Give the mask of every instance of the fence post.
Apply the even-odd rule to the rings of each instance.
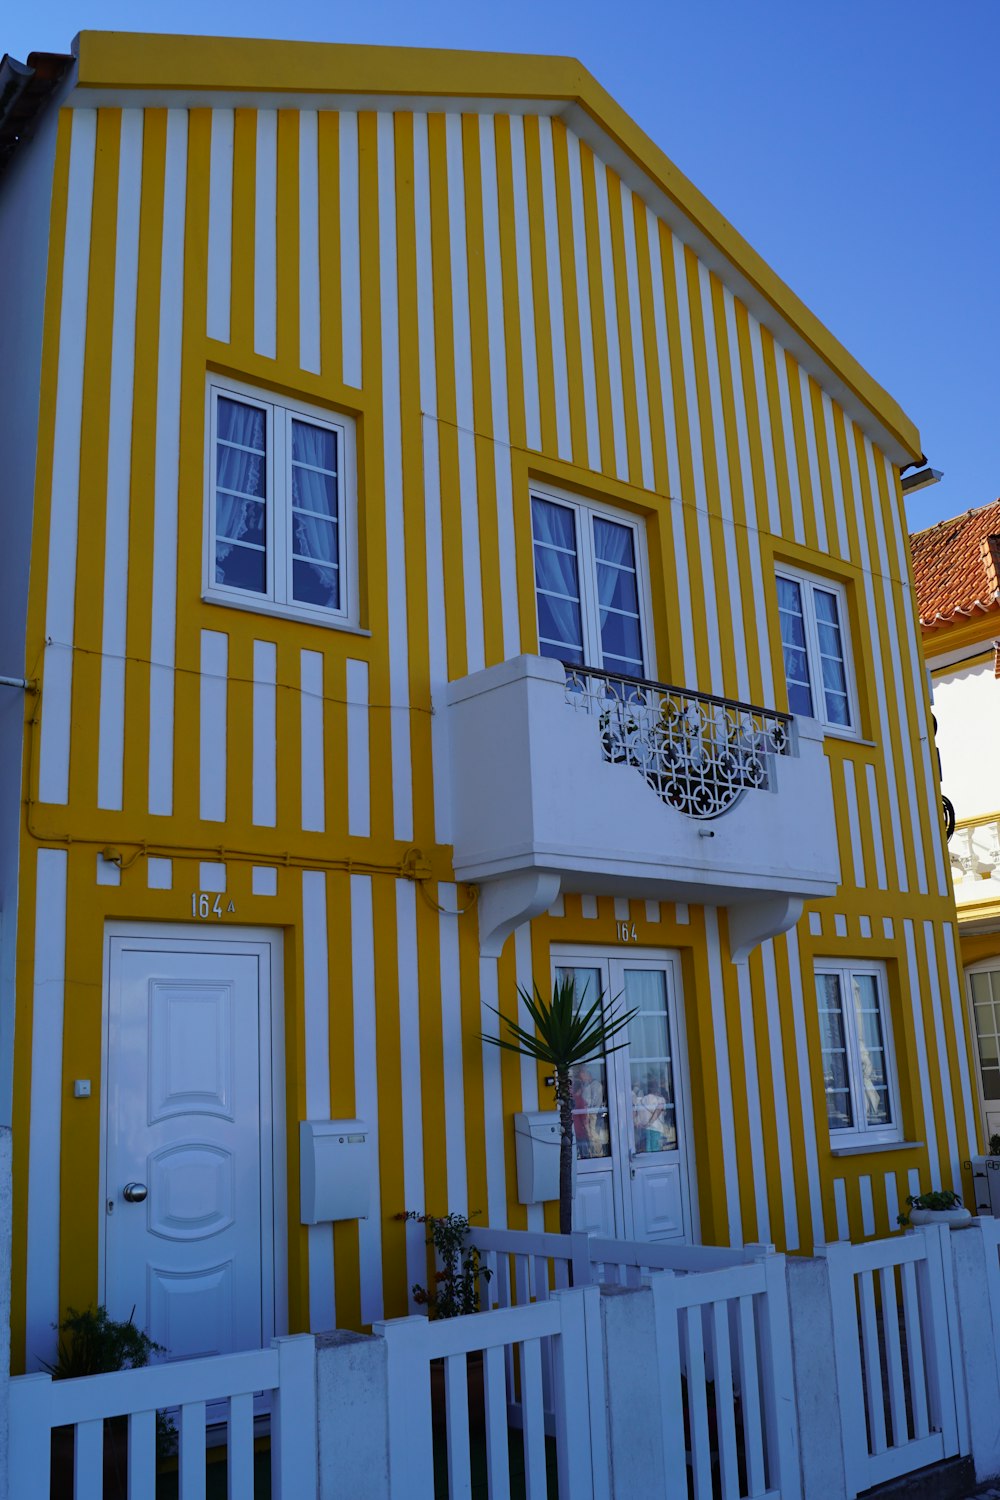
[[[663,1376],[655,1349],[650,1357],[649,1330],[653,1315],[653,1291],[648,1288],[607,1288],[599,1298],[599,1310],[602,1323],[611,1489],[614,1500],[629,1500],[638,1495],[662,1496],[666,1491],[666,1465],[664,1452],[660,1386]]]
[[[319,1490],[320,1500],[340,1500],[345,1495],[354,1500],[389,1500],[387,1355],[386,1340],[342,1330],[336,1330],[316,1336]]]
[[[277,1348],[279,1383],[272,1418],[271,1474],[275,1500],[302,1500],[317,1494],[317,1444],[315,1346],[312,1335],[300,1334],[272,1339],[272,1347]]]
[[[799,1462],[803,1500],[844,1500],[847,1495],[841,1409],[835,1352],[835,1322],[829,1262],[823,1257],[809,1258],[795,1256],[786,1259],[786,1276],[799,1437]]]
[[[558,1289],[552,1296],[559,1306],[561,1330],[554,1341],[553,1386],[560,1495],[580,1500],[608,1500],[606,1450],[601,1475],[594,1470],[593,1455],[604,1436],[603,1399],[598,1417],[599,1429],[595,1434],[592,1383],[594,1375],[603,1385],[603,1367],[600,1359],[593,1359],[593,1371],[588,1354],[586,1299],[588,1292],[600,1295],[597,1288]]]
[[[800,1500],[800,1483],[799,1452],[795,1386],[793,1372],[785,1256],[772,1254],[759,1262],[765,1275],[765,1304],[759,1326],[762,1331],[761,1367],[764,1378],[764,1400],[767,1413],[767,1429],[771,1444],[772,1464],[776,1461],[779,1472],[778,1485],[783,1500]]]
[[[9,1494],[17,1500],[22,1496],[48,1496],[50,1488],[51,1460],[51,1376],[46,1372],[12,1378],[9,1387],[9,1425],[8,1472]]]
[[[397,1500],[434,1500],[434,1475],[429,1360],[427,1352],[428,1319],[420,1315],[373,1323],[373,1334],[385,1340],[387,1365],[389,1473],[390,1495]]]
[[[869,1452],[858,1330],[858,1319],[851,1243],[835,1242],[816,1248],[816,1255],[826,1261],[829,1275],[829,1287],[833,1319],[833,1344],[840,1409],[844,1475],[847,1495],[852,1498],[865,1486],[866,1476],[855,1455],[865,1455]]]
[[[951,1279],[950,1226],[933,1224],[920,1227],[917,1231],[923,1238],[926,1252],[922,1265],[918,1265],[918,1295],[921,1307],[921,1328],[928,1357],[926,1363],[928,1390],[931,1408],[931,1428],[938,1427],[943,1435],[945,1454],[967,1451],[967,1437],[959,1424],[956,1384],[952,1362],[948,1324],[949,1302],[946,1286]]]
[[[8,1473],[10,1350],[11,1231],[12,1213],[11,1156],[12,1139],[10,1126],[0,1126],[0,1500],[8,1500]]]
[[[678,1311],[675,1272],[662,1270],[650,1279],[653,1303],[654,1347],[659,1378],[660,1416],[663,1459],[666,1471],[665,1494],[668,1500],[688,1500],[688,1481],[686,1461],[681,1466],[680,1457],[686,1453],[681,1375],[682,1363],[678,1324]]]
[[[1000,1291],[1000,1263],[998,1259],[1000,1221],[992,1218],[975,1219],[972,1226],[956,1234],[951,1242],[954,1299],[958,1317],[953,1325],[953,1349],[960,1358],[967,1406],[969,1444],[979,1484],[1000,1474],[1000,1353],[998,1316]]]

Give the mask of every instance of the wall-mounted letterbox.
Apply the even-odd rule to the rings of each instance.
[[[366,1218],[370,1210],[371,1144],[368,1125],[360,1120],[300,1121],[300,1187],[301,1223],[309,1224]]]
[[[515,1131],[516,1165],[519,1202],[527,1205],[559,1199],[560,1127],[558,1111],[541,1112],[519,1112],[514,1115]]]

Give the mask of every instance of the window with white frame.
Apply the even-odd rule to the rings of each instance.
[[[779,620],[790,711],[817,719],[834,732],[849,734],[855,731],[857,717],[853,697],[846,618],[846,595],[840,584],[783,569],[777,573]]]
[[[644,648],[644,595],[641,523],[590,505],[534,491],[531,498],[539,646],[540,654],[576,665],[584,665],[617,674],[643,677],[647,658]]]
[[[353,464],[353,430],[347,419],[335,419],[306,407],[280,402],[250,388],[212,381],[209,386],[209,491],[206,597],[330,621],[353,619],[355,590],[351,561],[356,552],[350,486]]]
[[[816,962],[815,973],[824,1085],[832,1145],[839,1146],[900,1140],[901,1130],[884,968],[878,964]]]

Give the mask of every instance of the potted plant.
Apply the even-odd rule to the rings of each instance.
[[[510,1033],[509,1038],[481,1034],[481,1040],[545,1064],[554,1073],[556,1097],[560,1118],[560,1182],[559,1205],[560,1233],[569,1234],[572,1230],[572,1187],[574,1144],[572,1086],[571,1071],[575,1067],[616,1050],[627,1043],[613,1041],[637,1014],[637,1007],[623,1014],[604,1014],[604,990],[599,990],[592,1004],[584,1008],[584,997],[577,996],[573,979],[567,976],[556,981],[549,1000],[535,986],[533,994],[521,986],[517,990],[534,1024],[533,1034],[491,1007]]]
[[[908,1211],[897,1216],[897,1222],[903,1227],[935,1223],[947,1224],[954,1228],[963,1226],[971,1221],[970,1211],[962,1205],[960,1196],[951,1190],[943,1189],[928,1192],[920,1195],[909,1195],[906,1200]]]
[[[71,1379],[147,1366],[152,1355],[167,1351],[134,1325],[134,1307],[128,1321],[113,1320],[103,1305],[81,1311],[69,1307],[57,1330],[60,1336],[54,1363],[42,1362],[54,1380]],[[128,1493],[127,1466],[128,1420],[123,1416],[106,1421],[104,1436],[104,1496],[109,1500],[125,1500]],[[52,1430],[52,1494],[73,1493],[74,1428],[65,1427]],[[156,1417],[156,1446],[158,1458],[168,1457],[176,1448],[177,1432],[170,1418],[158,1410]]]

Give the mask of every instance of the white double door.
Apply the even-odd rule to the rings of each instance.
[[[556,978],[573,977],[579,1005],[586,1008],[602,993],[606,1014],[637,1013],[613,1042],[614,1049],[573,1071],[573,1111],[577,1174],[574,1201],[574,1228],[600,1236],[655,1241],[683,1238],[690,1233],[686,1103],[679,965],[674,957],[636,953],[626,958],[563,950],[554,958]]]
[[[967,969],[969,999],[976,1043],[976,1059],[985,1142],[987,1146],[992,1135],[1000,1133],[1000,960],[994,958],[978,962]]]
[[[107,1145],[104,1206],[105,1302],[113,1318],[129,1318],[166,1349],[166,1359],[193,1358],[262,1347],[275,1332],[271,1072],[271,950],[266,943],[137,935],[109,937],[108,990]]]

